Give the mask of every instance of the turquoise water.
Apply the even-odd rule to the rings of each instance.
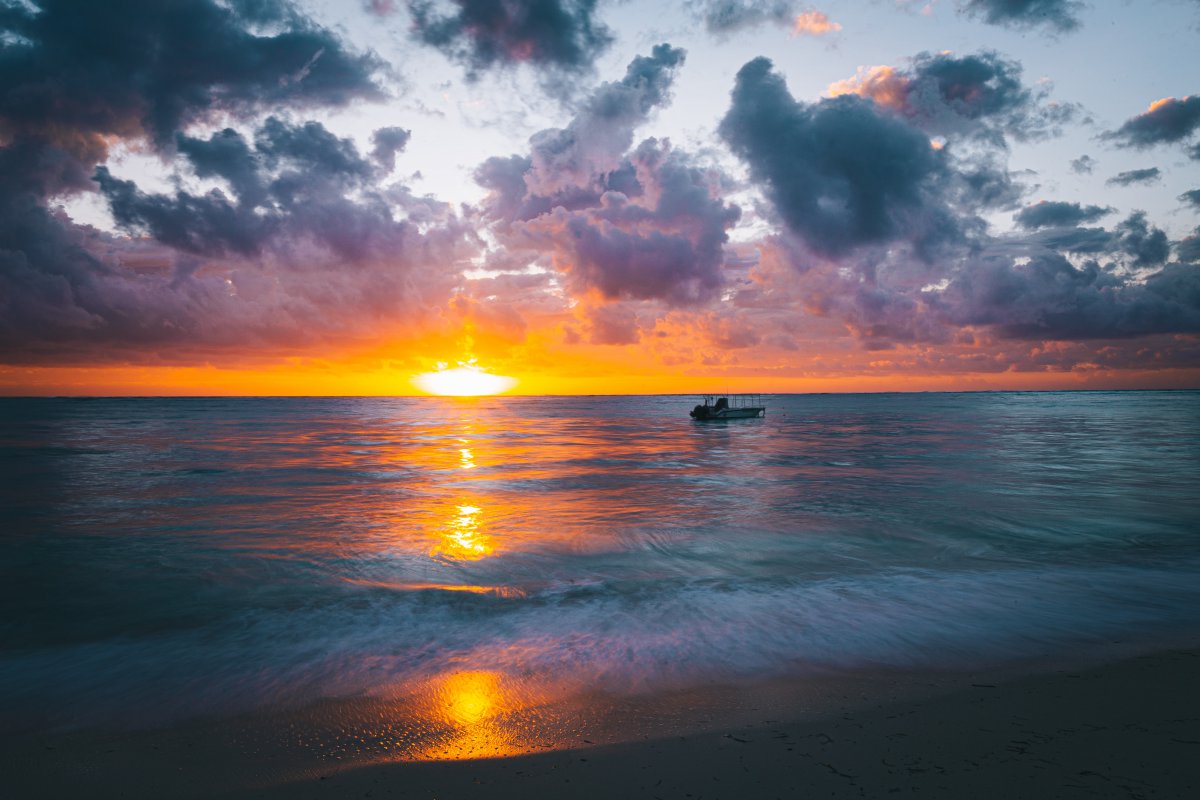
[[[721,680],[883,667],[960,668],[1066,656],[1116,641],[1148,645],[1200,632],[1200,392],[774,395],[764,419],[708,424],[689,420],[693,397],[420,399],[0,399],[0,731],[157,724],[198,714],[234,714],[269,705],[303,705],[319,698],[360,696],[466,669],[520,680],[633,693]]]

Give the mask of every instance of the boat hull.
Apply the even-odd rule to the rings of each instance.
[[[747,407],[743,408],[727,408],[717,411],[702,408],[699,413],[694,411],[690,414],[694,419],[704,421],[718,421],[723,420],[756,418],[765,416],[765,407]]]

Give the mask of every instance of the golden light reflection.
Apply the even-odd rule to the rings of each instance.
[[[483,671],[470,671],[453,674],[442,682],[438,695],[445,713],[445,722],[456,725],[472,725],[496,713],[502,706],[502,698],[499,679],[495,673]]]
[[[499,673],[485,670],[467,670],[436,678],[428,688],[426,713],[431,721],[444,728],[444,732],[408,757],[417,760],[451,760],[508,756],[529,751],[528,745],[523,747],[517,734],[518,725],[505,718],[522,710],[524,705],[518,695],[506,688]]]
[[[433,554],[456,560],[478,560],[493,554],[494,546],[490,538],[483,531],[481,525],[482,511],[479,507],[471,505],[457,505],[455,514],[450,519],[442,533],[441,540],[435,548]]]
[[[460,448],[461,469],[472,469],[476,467],[473,454],[470,448]]]

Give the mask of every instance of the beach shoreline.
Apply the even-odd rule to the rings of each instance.
[[[1015,672],[886,672],[841,679],[792,679],[745,687],[711,687],[672,697],[671,703],[695,702],[660,734],[646,729],[637,740],[600,745],[583,730],[576,745],[560,741],[538,754],[486,759],[391,761],[386,757],[324,754],[287,745],[304,725],[301,717],[255,715],[232,721],[211,720],[152,731],[7,736],[2,746],[7,797],[58,798],[85,792],[89,797],[212,797],[249,798],[400,797],[428,798],[491,797],[870,797],[915,794],[942,797],[1187,797],[1200,789],[1200,646],[1134,656],[1082,669],[1057,669],[1022,675]]]

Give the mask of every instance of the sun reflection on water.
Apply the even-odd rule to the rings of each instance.
[[[441,538],[431,554],[454,560],[478,560],[492,555],[495,549],[491,538],[484,533],[482,525],[482,509],[477,506],[464,504],[455,506],[456,510],[447,523],[441,534]]]
[[[414,760],[452,760],[506,756],[526,752],[528,746],[522,746],[514,726],[507,723],[506,716],[521,711],[523,704],[519,696],[506,688],[499,673],[485,670],[467,670],[436,678],[428,688],[427,712],[431,721],[443,727],[443,734],[408,756]]]
[[[445,713],[445,722],[458,725],[472,725],[494,714],[503,706],[499,679],[496,673],[479,670],[455,673],[442,680],[436,694]]]

